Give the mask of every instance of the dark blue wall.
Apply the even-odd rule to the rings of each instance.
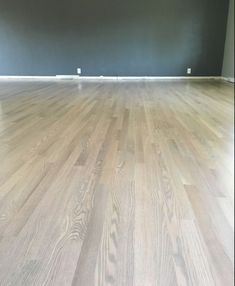
[[[83,75],[137,76],[141,75],[148,76],[172,76],[185,75],[187,67],[192,67],[193,75],[220,75],[222,66],[228,6],[228,0],[92,0],[0,0],[0,75],[41,75],[76,74],[76,68],[81,66]]]

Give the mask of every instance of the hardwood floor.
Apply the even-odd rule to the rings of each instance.
[[[73,286],[169,286],[179,285],[212,286],[233,286],[233,250],[233,199],[234,195],[233,180],[233,115],[234,91],[232,85],[214,81],[168,82],[108,82],[104,83],[67,81],[43,82],[8,82],[0,81],[0,286],[34,285]]]

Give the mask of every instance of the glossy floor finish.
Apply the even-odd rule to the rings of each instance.
[[[60,81],[50,82],[0,82],[0,286],[34,285],[73,286],[172,286],[176,285],[215,286],[233,286],[233,89],[232,85],[214,81],[204,82],[93,82]]]

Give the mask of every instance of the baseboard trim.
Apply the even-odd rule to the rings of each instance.
[[[227,82],[234,83],[235,83],[235,79],[231,77],[222,77],[222,80]]]
[[[140,81],[138,80],[147,81],[152,81],[171,80],[211,80],[220,79],[220,77],[208,76],[210,77],[194,76],[190,77],[182,76],[140,76],[121,76],[113,77],[109,76],[91,77],[82,76],[78,78],[81,80],[100,80],[109,81],[107,80],[116,81],[136,81],[134,80]]]
[[[0,76],[0,80],[33,80],[37,81],[46,80],[71,80],[92,81],[136,81],[134,80],[141,81],[145,81],[178,80],[221,80],[222,76],[88,76],[66,75],[57,75],[55,76]]]
[[[0,80],[59,80],[54,76],[0,76]]]

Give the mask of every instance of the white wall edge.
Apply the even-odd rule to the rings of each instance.
[[[116,76],[88,76],[66,75],[57,75],[55,76],[0,76],[0,80],[74,80],[95,81],[106,81],[111,80],[109,81],[136,80],[156,81],[161,80],[217,80],[226,79],[220,76]],[[234,79],[232,79],[233,81],[234,83]]]

